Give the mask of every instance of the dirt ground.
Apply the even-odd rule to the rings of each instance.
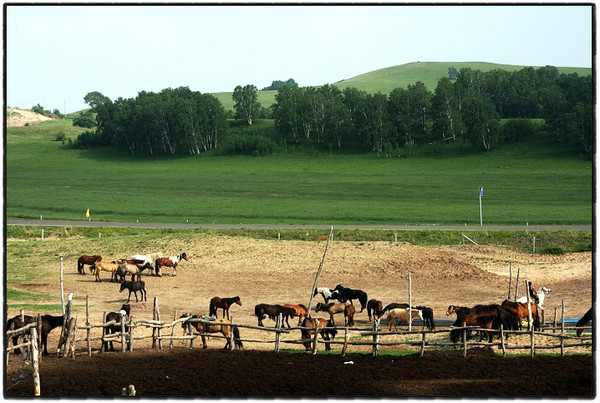
[[[595,393],[595,375],[592,370],[594,358],[590,356],[517,358],[493,357],[491,347],[475,349],[463,358],[461,352],[442,348],[427,348],[423,357],[402,357],[356,355],[360,351],[368,351],[368,347],[350,346],[347,357],[303,354],[272,353],[274,336],[251,329],[240,328],[242,338],[254,340],[246,343],[244,350],[222,351],[223,339],[209,338],[207,350],[201,350],[199,339],[193,351],[185,341],[175,341],[173,350],[149,350],[150,341],[140,341],[133,352],[101,353],[87,357],[84,343],[78,344],[76,358],[55,358],[59,330],[51,333],[49,339],[50,357],[44,357],[41,364],[42,396],[119,396],[122,388],[133,383],[141,396],[456,396],[590,396]],[[435,319],[446,319],[445,311],[450,304],[469,306],[482,303],[500,303],[508,296],[509,263],[513,273],[513,299],[516,273],[520,271],[519,295],[523,295],[525,278],[538,287],[544,286],[553,289],[545,301],[546,320],[551,320],[557,307],[565,300],[565,318],[580,318],[592,305],[592,254],[537,255],[512,251],[501,247],[466,245],[439,247],[420,247],[402,243],[382,242],[332,242],[329,246],[318,286],[334,288],[338,284],[363,290],[384,303],[408,302],[409,272],[411,276],[412,304],[433,307]],[[273,241],[224,237],[172,239],[167,244],[145,245],[143,250],[129,250],[120,246],[110,251],[88,251],[107,260],[160,250],[168,256],[185,251],[192,258],[181,263],[175,277],[165,268],[162,277],[143,275],[148,291],[148,302],[131,302],[133,319],[152,319],[153,301],[157,296],[162,320],[168,322],[185,312],[208,314],[209,301],[214,296],[226,297],[241,296],[242,306],[232,306],[230,313],[236,324],[257,325],[253,307],[260,303],[308,303],[316,273],[327,242]],[[75,292],[75,314],[81,322],[85,320],[85,296],[89,295],[91,323],[102,323],[103,312],[118,311],[127,298],[126,292],[119,294],[119,284],[109,282],[108,273],[102,272],[103,283],[96,283],[92,275],[79,275],[76,271],[76,257],[65,256],[65,293]],[[29,370],[21,359],[11,354],[6,374],[5,396],[30,395],[33,388],[27,378],[19,380],[17,376]],[[285,341],[300,339],[299,329],[282,336],[283,348],[299,348]],[[357,327],[371,326],[366,313],[358,310],[355,319]],[[24,285],[22,290],[39,289],[40,284]],[[9,302],[8,317],[19,314]],[[55,286],[44,285],[49,293],[56,292]],[[274,326],[274,322],[266,318],[265,326]],[[91,347],[97,351],[101,345],[96,341]],[[312,304],[323,301],[319,295]]]

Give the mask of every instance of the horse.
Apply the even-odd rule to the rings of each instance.
[[[164,266],[167,267],[172,267],[173,271],[172,276],[176,276],[176,270],[177,266],[182,259],[188,261],[189,259],[185,252],[171,257],[162,257],[155,260],[155,274],[162,278],[162,274],[160,268]]]
[[[545,298],[552,290],[552,289],[542,286],[538,292],[537,293],[539,301],[536,305],[542,309],[543,309],[543,306]],[[527,303],[527,296],[524,296],[517,299],[516,302],[523,303]],[[531,299],[530,297],[530,302],[535,302]]]
[[[466,315],[488,315],[498,319],[494,322],[495,328],[499,329],[501,324],[506,330],[510,329],[517,330],[519,326],[513,315],[500,305],[496,304],[487,304],[489,305],[478,304],[471,308],[467,307],[462,307],[454,305],[450,305],[446,313],[447,317],[453,313],[456,313],[457,319],[454,326],[463,326],[459,319]],[[480,341],[484,338],[484,333],[482,332],[480,336]],[[468,338],[471,334],[470,328],[468,331]],[[506,334],[506,339],[509,339],[509,334]]]
[[[358,289],[352,289],[343,287],[340,283],[334,289],[334,291],[338,290],[339,294],[338,301],[343,302],[350,301],[351,304],[353,299],[358,299],[361,305],[361,313],[366,306],[368,297],[366,292]]]
[[[121,292],[127,288],[129,290],[129,294],[128,298],[127,303],[129,303],[131,294],[133,292],[136,298],[136,302],[138,302],[137,291],[140,291],[141,295],[141,301],[147,301],[147,293],[145,289],[145,281],[129,281],[121,282],[120,291]]]
[[[143,261],[143,264],[148,263],[152,265],[154,264],[156,260],[163,257],[163,253],[161,252],[155,252],[147,255],[139,254],[134,255],[130,258],[132,259],[139,260]]]
[[[289,328],[290,327],[288,319],[290,317],[294,318],[296,314],[295,309],[276,304],[266,304],[262,303],[255,306],[255,314],[258,318],[258,326],[264,326],[262,321],[267,315],[272,320],[276,321],[280,313],[283,319],[287,324]]]
[[[373,312],[373,318],[377,317],[378,320],[382,315],[383,317],[383,305],[381,301],[374,299],[370,299],[367,304],[367,310],[369,321],[371,321],[371,316],[372,318],[371,312]]]
[[[315,311],[318,312],[322,311],[330,313],[330,320],[335,326],[334,315],[339,313],[343,313],[347,305],[351,305],[351,302],[341,302],[337,303],[331,302],[327,304],[317,303],[315,307]]]
[[[345,307],[344,311],[345,325],[348,326],[353,326],[354,324],[354,319],[355,309],[354,305],[350,304]]]
[[[232,346],[230,342],[231,328],[233,328],[233,332],[235,347],[239,349],[244,347],[240,337],[240,333],[237,326],[222,325],[218,323],[231,323],[228,319],[222,318],[223,319],[216,318],[210,322],[215,322],[215,324],[209,324],[198,322],[189,322],[189,319],[181,323],[184,330],[184,335],[186,335],[188,323],[191,323],[192,327],[196,329],[200,334],[203,345],[203,349],[207,349],[206,337],[206,333],[220,333],[227,339],[224,349],[228,349]],[[189,313],[185,313],[179,319],[187,317],[192,318],[199,318],[199,315],[192,315]],[[201,319],[208,319],[204,315]]]
[[[321,294],[323,298],[325,303],[328,303],[330,299],[339,297],[339,292],[335,291],[332,292],[329,288],[321,287],[319,288],[315,288],[314,291],[313,296],[316,296],[317,294]]]
[[[522,322],[529,319],[529,312],[526,304],[504,300],[501,305],[505,309],[513,315],[517,321],[520,329],[522,326]],[[538,312],[537,305],[531,303],[529,304],[533,321],[534,330],[540,330],[540,321]]]
[[[421,310],[423,319],[423,327],[428,326],[426,327],[430,330],[435,330],[435,327],[433,313],[433,309],[428,307],[422,306],[417,306],[414,308]]]
[[[593,312],[593,308],[590,308],[578,322],[577,321],[576,327],[578,328],[575,334],[579,337],[581,336],[584,330],[583,328],[591,319],[592,321]]]
[[[48,355],[47,346],[47,338],[50,331],[59,326],[62,326],[64,322],[64,315],[58,316],[54,316],[45,314],[41,316],[42,323],[41,336],[43,347],[43,355]],[[7,321],[7,329],[15,330],[37,321],[37,316],[21,315],[17,315]],[[19,335],[12,336],[13,346],[17,346]],[[17,347],[14,351],[15,354],[21,354],[21,350]]]
[[[83,255],[78,258],[77,265],[77,270],[79,274],[81,274],[85,275],[84,265],[93,265],[93,264],[102,260],[102,256],[98,255]]]
[[[392,329],[392,324],[396,332],[397,330],[397,325],[396,321],[397,319],[406,321],[408,324],[409,320],[411,322],[418,317],[423,321],[422,311],[418,309],[412,308],[395,308],[388,311],[387,320],[390,333]]]
[[[298,321],[298,325],[300,325],[302,321],[303,318],[307,317],[308,313],[308,311],[305,305],[301,304],[296,305],[294,304],[284,304],[283,306],[285,307],[294,309],[299,320]]]
[[[310,351],[311,340],[306,340],[313,338],[310,336],[314,335],[318,322],[318,330],[321,336],[325,341],[325,351],[331,351],[330,340],[334,339],[337,333],[337,329],[325,329],[334,327],[334,324],[332,322],[322,318],[312,318],[306,317],[302,323],[302,327],[307,329],[301,329],[302,339],[307,341],[303,341],[306,351]]]
[[[116,323],[104,327],[102,342],[100,352],[105,351],[109,344],[111,351],[115,351],[114,348],[113,341],[105,341],[103,337],[114,333],[121,332],[122,328],[121,325],[122,317],[126,315],[128,322],[131,318],[131,310],[129,304],[123,304],[119,312],[111,312],[107,314],[105,320],[105,324],[115,319]]]
[[[230,319],[229,314],[229,309],[231,305],[236,304],[242,306],[242,302],[239,296],[234,297],[230,298],[222,298],[215,296],[210,300],[209,311],[209,316],[217,316],[217,312],[219,308],[223,310],[223,318],[225,317],[225,313],[227,313],[227,319]]]
[[[106,271],[111,273],[111,282],[115,281],[117,277],[117,270],[120,264],[115,261],[109,262],[98,261],[92,265],[92,270],[95,276],[96,282],[101,282],[100,275],[101,270]]]
[[[463,311],[458,313],[457,314],[457,319],[452,326],[457,327],[462,327],[463,325],[470,326],[475,326],[486,329],[499,328],[499,319],[497,314],[483,313],[467,313]],[[456,344],[458,341],[461,333],[461,329],[453,329],[450,333],[451,342]],[[493,341],[493,333],[489,332],[488,339],[490,343]],[[480,337],[480,341],[484,338],[483,332]]]
[[[141,281],[141,274],[143,270],[148,269],[152,270],[152,265],[149,263],[144,263],[140,260],[133,260],[139,263],[130,263],[126,260],[118,266],[116,272],[116,276],[119,276],[121,282],[125,281],[125,277],[127,274],[131,274],[133,282],[137,278],[138,281]]]
[[[405,303],[391,303],[378,312],[379,315],[382,316],[387,312],[392,309],[401,308],[409,308],[409,304]]]

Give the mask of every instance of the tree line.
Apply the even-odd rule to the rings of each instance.
[[[514,72],[495,70],[488,72],[464,68],[455,74],[455,80],[445,77],[440,79],[434,91],[429,91],[421,81],[403,88],[396,88],[387,95],[379,93],[373,94],[354,88],[340,89],[333,85],[299,88],[285,87],[279,90],[273,108],[273,114],[278,132],[289,141],[297,143],[311,139],[316,142],[333,144],[339,148],[352,143],[357,143],[375,152],[388,154],[401,147],[409,150],[420,144],[439,143],[461,139],[489,151],[500,143],[520,140],[534,132],[531,119],[544,119],[546,131],[553,134],[557,142],[571,142],[588,152],[592,151],[593,97],[591,76],[580,77],[576,74],[560,75],[555,67],[548,66],[539,69],[527,68]]]
[[[298,144],[309,143],[343,149],[350,147],[373,151],[388,156],[403,154],[410,155],[419,145],[462,140],[488,151],[502,143],[519,141],[533,134],[536,128],[531,119],[543,120],[544,129],[558,142],[569,143],[591,153],[593,145],[593,93],[591,76],[580,77],[576,74],[559,74],[557,67],[547,66],[537,69],[530,67],[517,71],[494,70],[486,72],[464,68],[459,71],[449,69],[449,77],[441,78],[432,93],[421,81],[403,88],[396,88],[388,94],[371,94],[355,88],[340,89],[328,84],[321,87],[299,87],[295,85],[280,85],[270,112],[276,129],[276,138],[271,134],[263,136],[255,130],[250,133],[252,138],[242,139],[238,132],[230,135],[235,141],[228,141],[228,113],[214,96],[192,91],[186,87],[164,89],[160,93],[140,92],[136,98],[111,100],[97,92],[89,93],[84,99],[95,116],[96,130],[83,133],[77,140],[79,146],[115,145],[127,149],[132,153],[194,154],[217,148],[225,139],[225,151],[230,149],[232,143],[244,144],[244,150],[252,152],[253,144],[260,144],[261,150],[275,151],[275,144]],[[264,110],[257,101],[257,89],[254,85],[236,86],[233,94],[235,117],[250,127]]]

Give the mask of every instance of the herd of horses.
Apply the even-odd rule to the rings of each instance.
[[[369,321],[377,320],[386,315],[389,331],[397,330],[397,322],[412,323],[417,317],[430,331],[435,329],[433,309],[425,306],[411,306],[405,303],[391,303],[385,306],[379,299],[369,299],[364,290],[347,288],[339,284],[334,288],[315,288],[312,296],[322,295],[324,302],[316,304],[315,311],[329,313],[329,319],[311,318],[307,306],[300,304],[272,304],[262,303],[255,305],[254,314],[258,320],[258,326],[264,327],[263,320],[267,317],[277,322],[281,316],[281,325],[290,328],[289,319],[297,316],[305,349],[310,350],[310,339],[317,330],[325,342],[325,350],[331,350],[330,341],[337,335],[335,315],[344,314],[344,326],[353,326],[356,309],[353,301],[357,301],[362,313],[366,308]],[[132,291],[138,303],[137,291],[141,292],[141,301],[147,301],[145,282],[141,280],[141,273],[146,269],[162,278],[161,267],[171,267],[175,276],[178,262],[189,259],[185,252],[171,257],[163,257],[161,251],[147,255],[135,255],[128,259],[120,259],[109,262],[103,261],[101,255],[82,255],[77,262],[77,273],[85,274],[84,265],[88,265],[97,282],[101,282],[100,273],[106,271],[111,273],[111,281],[120,281],[120,291],[129,290],[128,300],[118,312],[111,312],[106,315],[106,322],[115,321],[112,325],[104,327],[103,335],[121,332],[122,317],[131,318],[130,300]],[[492,343],[494,332],[502,327],[506,330],[519,330],[530,321],[535,331],[540,329],[540,316],[545,296],[552,291],[546,287],[540,287],[537,304],[527,301],[527,296],[514,302],[505,300],[500,304],[477,305],[470,307],[450,305],[445,316],[456,315],[449,338],[456,346],[462,334],[470,336],[470,332],[463,332],[463,326],[471,326],[491,331],[480,333],[480,341],[487,337]],[[210,300],[208,317],[187,313],[180,318],[188,318],[181,323],[185,334],[190,331],[196,331],[202,338],[203,348],[207,348],[205,336],[211,333],[220,333],[228,340],[224,348],[229,348],[231,331],[236,348],[243,348],[238,327],[230,324],[229,310],[234,305],[243,305],[239,296],[227,298],[215,296]],[[64,316],[42,315],[42,331],[43,353],[47,355],[47,339],[49,331],[63,324]],[[37,317],[18,315],[7,321],[7,330],[16,329],[36,321]],[[592,319],[593,313],[591,308],[577,323],[577,336],[581,336],[584,326]],[[103,342],[101,350],[114,349],[111,341]],[[13,346],[17,345],[18,336],[13,336]],[[126,281],[126,275],[131,275],[131,281]],[[222,310],[222,318],[218,317],[218,310]],[[15,354],[21,353],[17,347]]]

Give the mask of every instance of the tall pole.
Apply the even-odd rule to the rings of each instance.
[[[322,270],[329,243],[332,238],[333,232],[333,226],[331,226],[330,229],[330,233],[327,239],[327,241],[323,255],[313,284],[313,288],[311,289],[309,302],[307,312],[308,310],[308,315],[310,318],[311,314],[310,313],[314,295],[314,289],[317,288],[318,281]]]
[[[482,226],[482,201],[483,191],[483,187],[480,187],[479,198],[479,203],[480,221],[480,226]]]

